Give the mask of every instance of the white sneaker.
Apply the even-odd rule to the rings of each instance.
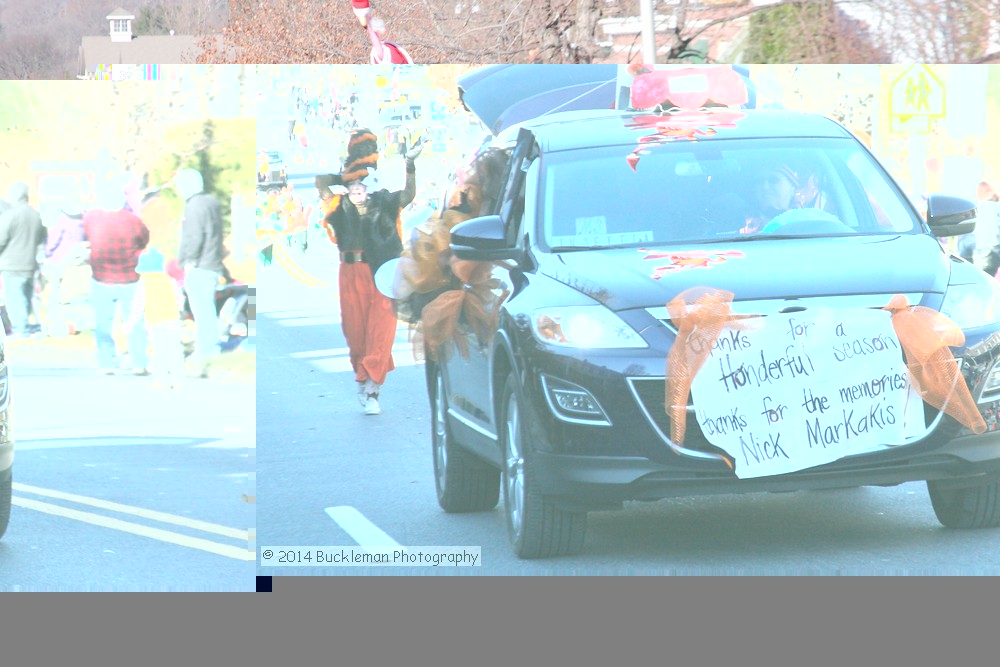
[[[363,381],[357,383],[358,388],[357,393],[359,404],[363,407],[365,406],[367,397],[366,387],[366,383]]]
[[[381,409],[375,396],[373,395],[369,395],[366,400],[364,405],[366,415],[377,415],[381,414]]]

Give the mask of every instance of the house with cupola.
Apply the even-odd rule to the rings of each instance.
[[[108,32],[99,36],[83,36],[79,52],[77,79],[91,79],[97,77],[101,71],[107,72],[115,65],[173,65],[194,63],[200,49],[198,43],[201,38],[197,36],[175,34],[172,29],[167,35],[137,35],[134,27],[135,13],[119,7],[106,16]]]

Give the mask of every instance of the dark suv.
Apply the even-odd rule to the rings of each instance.
[[[13,441],[10,422],[10,410],[9,377],[5,354],[5,334],[0,331],[0,537],[4,536],[9,520],[12,501],[12,483]]]
[[[663,104],[648,110],[583,110],[545,114],[501,133],[494,145],[507,167],[478,216],[451,229],[451,250],[460,259],[492,262],[490,291],[496,326],[487,336],[468,328],[461,351],[437,355],[426,367],[433,421],[433,448],[438,500],[446,511],[486,511],[496,506],[501,487],[513,550],[522,558],[571,554],[583,547],[587,510],[619,508],[624,501],[710,494],[833,488],[926,480],[935,513],[944,526],[967,528],[1000,526],[1000,287],[974,266],[947,253],[937,238],[967,233],[975,226],[973,202],[937,195],[929,197],[926,221],[866,147],[840,124],[821,116],[727,106],[685,109]],[[947,315],[965,337],[948,343],[962,374],[974,418],[965,425],[920,398],[886,307],[891,301]],[[694,378],[685,405],[668,409],[667,387],[684,373],[666,361],[684,331],[685,350],[697,347],[675,298],[728,293],[728,320]],[[795,186],[784,207],[774,205],[768,191],[788,188],[781,178]]]

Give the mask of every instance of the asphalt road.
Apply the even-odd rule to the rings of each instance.
[[[255,434],[253,357],[247,349],[225,359],[228,367],[207,380],[190,380],[179,389],[155,389],[149,377],[98,376],[92,338],[82,336],[57,343],[50,340],[13,343],[8,346],[15,439],[14,502],[9,528],[0,542],[0,590],[45,591],[156,591],[179,590],[216,591],[255,590],[254,525]]]
[[[321,547],[371,544],[481,546],[482,566],[473,568],[391,567],[261,567],[258,573],[278,576],[397,575],[589,575],[668,574],[682,575],[999,574],[1000,530],[952,531],[938,525],[922,482],[884,488],[675,499],[649,503],[628,503],[622,512],[590,512],[584,553],[573,557],[535,561],[518,560],[509,550],[502,511],[449,516],[437,508],[430,451],[430,419],[422,365],[414,364],[404,329],[397,332],[396,370],[390,374],[380,400],[384,411],[381,416],[365,416],[357,402],[336,300],[336,265],[331,245],[322,238],[303,255],[291,250],[285,265],[277,263],[259,273],[258,333],[263,351],[258,369],[259,492],[258,547]]]

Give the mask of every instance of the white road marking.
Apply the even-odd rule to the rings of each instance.
[[[346,347],[315,351],[291,353],[290,357],[300,359],[311,359],[315,358],[349,356],[350,350]],[[407,352],[411,352],[413,347],[411,343],[397,341],[392,348],[392,353]]]
[[[161,440],[152,444],[134,436],[136,429],[123,423],[110,428],[99,425],[88,425],[54,428],[44,432],[44,438],[34,439],[19,439],[17,443],[18,451],[76,448],[134,446],[171,446],[180,445],[189,446],[190,440],[203,439],[205,435],[192,435],[186,432],[190,428],[183,425],[177,425],[177,434],[172,434],[162,430],[155,437]],[[205,447],[225,449],[255,449],[255,436],[251,433],[245,433],[235,442],[231,435],[228,441],[222,436],[217,436],[215,441],[201,445],[193,445],[193,447]],[[176,439],[178,442],[164,442],[166,438]]]
[[[390,547],[401,546],[387,534],[372,523],[355,508],[347,506],[325,508],[325,512],[346,532],[362,547]]]
[[[342,324],[339,316],[335,317],[329,316],[310,316],[308,317],[284,318],[279,319],[275,318],[282,326],[294,327],[305,326],[330,326]]]
[[[306,359],[338,356],[347,353],[348,348],[335,348],[331,349],[319,350],[313,351],[292,353],[290,356],[297,359]]]
[[[348,356],[329,359],[317,360],[312,362],[312,365],[325,372],[332,373],[344,373],[349,372],[353,373],[353,369]],[[393,357],[394,364],[396,368],[419,365],[425,363],[414,360],[412,354],[407,354]]]
[[[13,490],[66,501],[144,518],[164,523],[176,525],[235,539],[247,539],[247,531],[235,529],[220,525],[170,514],[79,495],[18,483],[13,483]]]
[[[186,547],[200,550],[243,561],[256,561],[256,554],[254,550],[219,543],[121,520],[15,496],[12,500],[13,505],[91,524]],[[249,533],[244,531],[243,536],[248,537]]]

